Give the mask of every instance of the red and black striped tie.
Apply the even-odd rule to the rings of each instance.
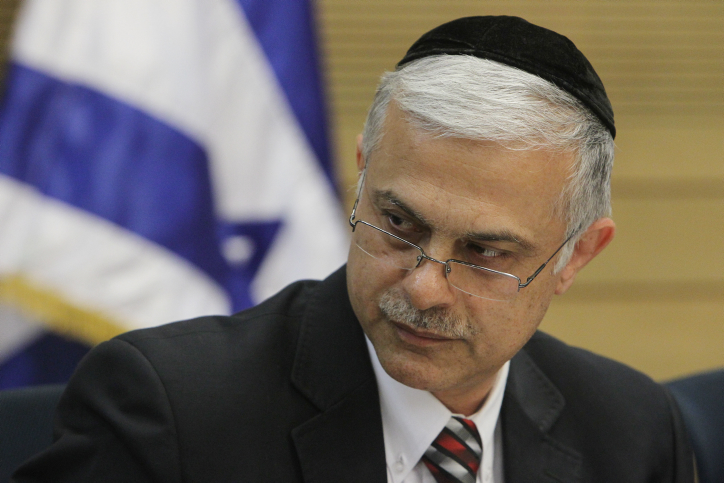
[[[482,446],[480,437],[474,422],[465,418],[453,416],[439,435],[421,458],[438,483],[475,483],[476,478],[482,454]]]

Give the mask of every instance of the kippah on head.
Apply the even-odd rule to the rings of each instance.
[[[412,45],[397,67],[421,58],[438,55],[468,55],[499,62],[541,77],[577,98],[597,116],[615,139],[614,113],[602,82],[590,63],[569,39],[555,32],[532,24],[521,18],[508,16],[478,16],[458,19],[442,25],[426,33]]]

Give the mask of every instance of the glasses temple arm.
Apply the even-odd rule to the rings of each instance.
[[[360,199],[366,176],[366,172],[367,166],[365,162],[365,166],[361,174],[361,179],[359,183],[359,186],[356,199],[354,203],[352,211],[349,219],[349,223],[353,228],[357,225],[354,221],[356,214],[357,207]]]
[[[527,279],[525,283],[519,284],[519,289],[524,288],[532,282],[547,265],[560,251],[574,236],[578,231],[574,231],[558,248],[531,276]]]
[[[356,215],[356,211],[359,200],[359,198],[357,198],[354,203],[349,219],[349,223],[353,229],[356,225],[356,223],[354,220]]]

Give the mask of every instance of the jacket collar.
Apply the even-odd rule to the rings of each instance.
[[[292,375],[292,384],[320,410],[319,414],[293,430],[292,437],[297,450],[305,483],[336,482],[340,481],[386,483],[386,463],[378,392],[363,333],[350,304],[346,284],[346,269],[343,267],[316,287],[309,299],[302,322]]]
[[[551,435],[551,431],[566,405],[564,397],[533,360],[524,347],[511,361],[508,383],[501,411],[506,482],[511,483],[535,481],[564,483],[581,481],[582,473],[582,457],[577,451]]]

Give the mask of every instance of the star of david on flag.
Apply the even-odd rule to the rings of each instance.
[[[121,332],[202,315],[235,312],[259,302],[294,280],[324,277],[344,262],[348,245],[344,219],[334,187],[311,4],[299,0],[27,0],[16,23],[10,64],[0,111],[0,388],[65,380],[90,346]]]

